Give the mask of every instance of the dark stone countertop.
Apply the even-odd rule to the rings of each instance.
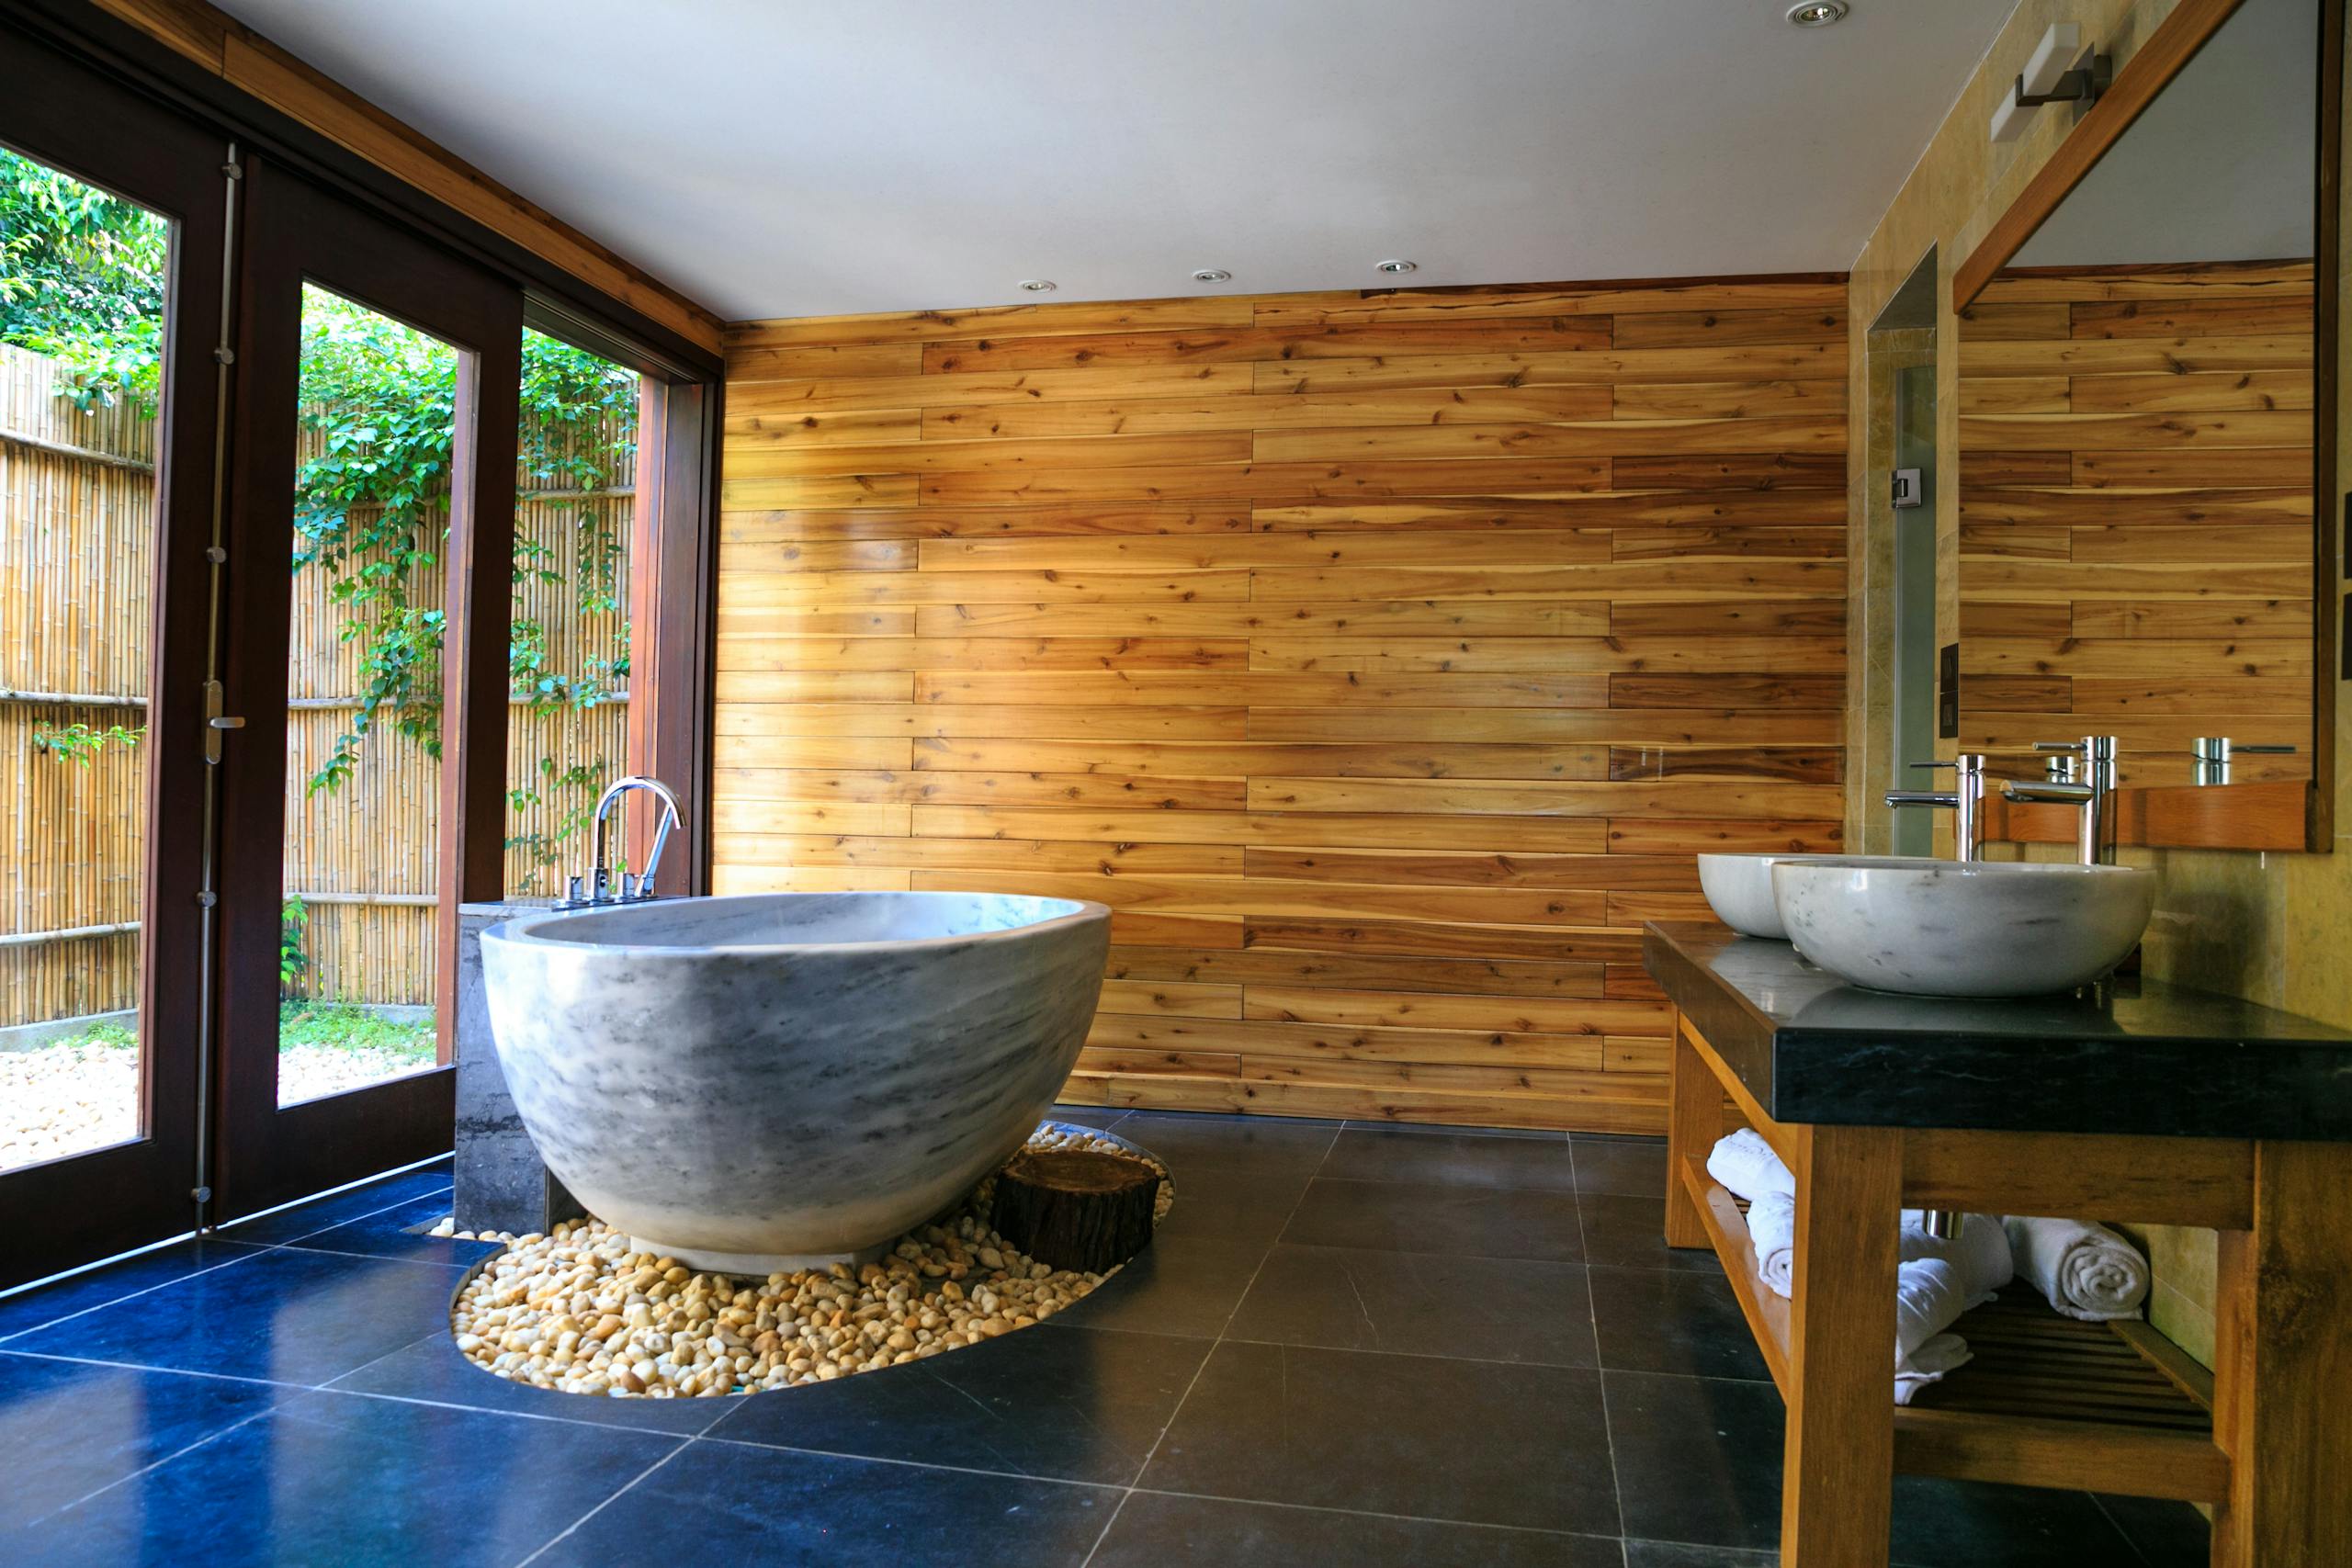
[[[1898,996],[1854,987],[1805,963],[1788,943],[1740,937],[1717,925],[1650,923],[1644,935],[1645,967],[1772,1118],[1791,1122],[2352,1142],[2352,1032],[2239,998],[2128,976],[2079,995],[1994,1000]]]

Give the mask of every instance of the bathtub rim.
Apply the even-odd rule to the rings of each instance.
[[[914,890],[877,889],[717,895],[665,896],[633,903],[535,911],[501,921],[483,930],[480,940],[557,951],[688,959],[724,955],[741,956],[874,953],[888,950],[919,950],[1036,935],[1097,920],[1107,923],[1114,911],[1102,901],[984,890],[947,888]],[[1076,906],[1069,913],[996,930],[923,937],[841,941],[682,945],[562,939],[541,934],[541,928],[577,917],[700,902],[712,903],[846,897],[1026,897]]]

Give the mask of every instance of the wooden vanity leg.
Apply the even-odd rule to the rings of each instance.
[[[2220,1235],[2216,1339],[2215,1438],[2233,1461],[2229,1497],[2215,1511],[2211,1562],[2218,1568],[2309,1568],[2352,1561],[2352,1145],[2264,1143],[2256,1149],[2254,1229]]]
[[[1797,1190],[1781,1548],[1783,1568],[1882,1568],[1888,1562],[1893,1466],[1894,1327],[1902,1168],[1901,1133],[1882,1128],[1800,1126],[1788,1154]]]
[[[1679,1013],[1674,1017],[1669,1067],[1668,1144],[1664,1237],[1668,1247],[1705,1248],[1712,1245],[1695,1202],[1681,1179],[1681,1161],[1687,1154],[1703,1161],[1716,1140],[1722,1136],[1724,1089],[1686,1035]]]

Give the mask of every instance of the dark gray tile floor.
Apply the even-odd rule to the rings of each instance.
[[[413,1234],[446,1208],[447,1166],[412,1172],[0,1303],[0,1450],[14,1467],[0,1508],[10,1568],[124,1563],[592,1564],[658,1556],[846,1567],[1001,1560],[1072,1568],[1752,1568],[1776,1560],[1781,1406],[1712,1258],[1660,1245],[1662,1153],[1655,1142],[1157,1114],[1084,1113],[1170,1161],[1179,1200],[1151,1249],[1092,1296],[1038,1329],[893,1371],[741,1400],[588,1401],[491,1379],[448,1344],[445,1307],[466,1266],[492,1248]],[[1893,1561],[1915,1568],[2101,1564],[2162,1568],[2204,1559],[2203,1522],[2187,1507],[1903,1478],[1898,1482]]]

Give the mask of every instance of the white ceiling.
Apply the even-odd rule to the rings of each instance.
[[[1819,31],[1787,25],[1784,0],[224,0],[236,17],[729,319],[978,305],[1021,299],[1019,279],[1053,278],[1060,300],[1378,286],[1375,261],[1405,255],[1429,286],[1847,268],[2016,0],[1856,0],[1846,22]],[[1204,288],[1188,275],[1208,265],[1231,269],[1231,284]]]

